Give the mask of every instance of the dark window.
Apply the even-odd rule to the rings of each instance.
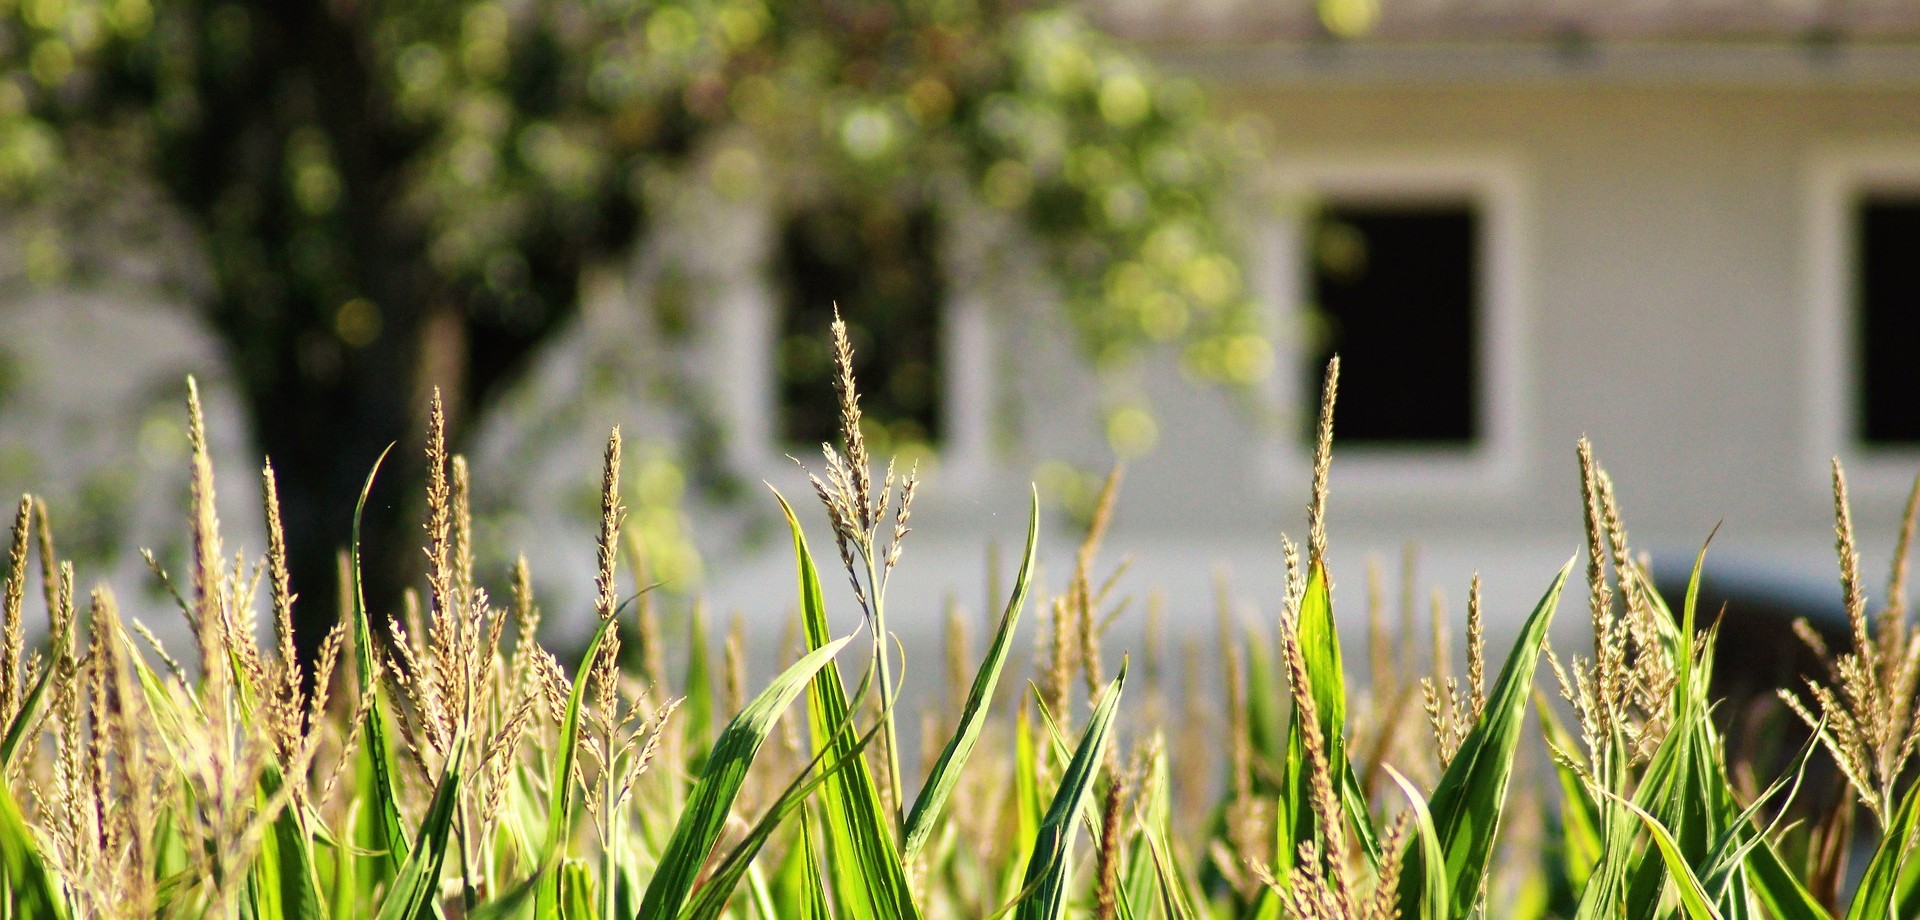
[[[936,256],[935,222],[927,211],[832,206],[810,209],[788,222],[781,239],[780,274],[783,290],[778,362],[779,432],[790,447],[803,449],[838,440],[838,407],[834,390],[829,329],[836,303],[848,327],[869,450],[878,459],[894,453],[908,455],[937,445],[942,435],[940,313],[943,291]]]
[[[1920,445],[1920,196],[1919,192],[1902,195],[1869,195],[1860,202],[1856,212],[1858,249],[1856,270],[1857,326],[1857,437],[1871,445]]]
[[[1308,391],[1318,406],[1325,363],[1336,352],[1342,361],[1334,432],[1339,442],[1419,446],[1468,446],[1481,434],[1477,408],[1481,383],[1476,342],[1481,288],[1480,214],[1468,203],[1373,204],[1333,205],[1321,210],[1309,239],[1310,295],[1325,326],[1320,351],[1307,365]]]

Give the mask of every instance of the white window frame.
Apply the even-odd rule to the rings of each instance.
[[[1301,346],[1311,285],[1306,237],[1313,204],[1321,200],[1347,204],[1406,204],[1470,202],[1478,211],[1480,302],[1475,347],[1479,368],[1475,442],[1465,449],[1336,444],[1335,482],[1341,487],[1386,497],[1447,492],[1481,497],[1517,493],[1524,479],[1525,360],[1524,327],[1528,297],[1528,180],[1519,158],[1504,152],[1368,154],[1282,159],[1270,173],[1279,204],[1255,235],[1253,292],[1266,307],[1278,343],[1276,367],[1266,391],[1277,416],[1262,454],[1262,477],[1272,488],[1293,491],[1309,481],[1313,446],[1300,419],[1311,415]]]
[[[711,278],[702,359],[713,410],[725,432],[723,454],[738,475],[777,482],[793,474],[795,458],[812,470],[822,462],[815,447],[784,443],[776,366],[782,294],[774,277],[771,215],[763,215],[754,230],[767,236],[763,246],[740,248],[760,254],[760,258],[732,261],[718,278]],[[986,293],[957,281],[949,284],[941,305],[941,401],[944,435],[920,471],[922,480],[956,493],[982,484],[990,472],[994,334]],[[883,469],[886,458],[875,458]]]
[[[1806,241],[1804,246],[1807,314],[1806,417],[1808,454],[1803,461],[1808,487],[1823,495],[1831,490],[1830,461],[1840,458],[1856,499],[1895,500],[1905,495],[1920,464],[1920,447],[1870,446],[1857,439],[1852,430],[1860,395],[1856,388],[1855,259],[1858,243],[1853,213],[1861,195],[1878,191],[1920,192],[1920,135],[1878,141],[1818,147],[1808,159],[1805,184]]]

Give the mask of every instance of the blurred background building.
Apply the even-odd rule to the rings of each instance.
[[[1720,584],[1796,612],[1837,609],[1828,458],[1846,463],[1870,572],[1882,572],[1920,458],[1920,4],[1895,0],[1333,0],[1302,2],[1108,0],[1086,8],[1129,52],[1203,88],[1217,112],[1265,122],[1257,166],[1232,189],[1241,286],[1265,337],[1182,350],[1186,307],[1141,308],[1145,344],[1131,363],[1091,365],[1059,280],[1029,228],[991,200],[1012,178],[985,170],[980,196],[891,212],[783,203],[781,151],[741,167],[724,143],[692,155],[692,174],[752,167],[767,180],[738,195],[698,182],[660,197],[643,241],[583,271],[579,310],[531,353],[468,431],[488,552],[527,551],[560,634],[584,629],[591,588],[591,505],[600,438],[615,423],[630,437],[635,518],[671,586],[762,623],[787,615],[792,564],[762,479],[802,504],[819,549],[827,535],[802,476],[833,424],[823,327],[836,300],[852,319],[876,445],[919,462],[925,481],[896,589],[895,623],[931,633],[948,598],[980,611],[991,542],[1010,555],[1023,530],[1027,484],[1040,483],[1055,581],[1102,472],[1118,457],[1128,468],[1108,559],[1132,558],[1123,589],[1162,592],[1179,630],[1210,631],[1216,572],[1265,613],[1280,597],[1280,532],[1303,533],[1311,416],[1325,359],[1342,356],[1330,531],[1345,616],[1359,616],[1365,559],[1379,558],[1395,595],[1403,546],[1419,547],[1418,593],[1442,585],[1458,604],[1478,569],[1496,622],[1515,625],[1581,539],[1574,441],[1588,435],[1615,478],[1634,539],[1667,572],[1720,524],[1711,571]],[[184,473],[180,378],[193,371],[211,386],[234,539],[258,548],[249,426],[225,348],[190,306],[206,279],[188,240],[146,223],[85,281],[28,284],[34,241],[22,235],[5,270],[0,485],[41,491],[117,583],[144,584],[135,544],[178,553]],[[344,340],[378,323],[343,307],[334,322]]]

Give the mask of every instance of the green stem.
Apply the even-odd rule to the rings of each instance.
[[[620,852],[615,834],[621,823],[616,818],[615,758],[617,748],[613,737],[610,733],[605,739],[607,753],[601,777],[602,784],[601,803],[602,838],[603,842],[599,892],[601,901],[600,914],[602,918],[616,917],[616,876],[618,872]],[[607,714],[609,720],[615,719],[613,714]],[[618,710],[617,698],[613,705]]]
[[[875,634],[874,638],[882,715],[883,735],[893,821],[897,833],[903,830],[903,818],[900,804],[904,796],[901,777],[894,710],[895,694],[886,645],[889,637],[885,621],[883,589],[873,558],[872,550],[868,549],[864,554],[872,603]]]

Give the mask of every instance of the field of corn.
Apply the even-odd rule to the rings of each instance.
[[[1552,575],[1502,663],[1487,658],[1477,578],[1467,608],[1465,673],[1452,675],[1440,627],[1427,656],[1373,615],[1365,680],[1344,666],[1324,560],[1335,366],[1328,370],[1304,554],[1287,542],[1285,606],[1270,623],[1224,630],[1221,691],[1189,689],[1184,702],[1130,685],[1128,659],[1099,646],[1117,600],[1096,559],[1118,480],[1110,477],[1062,595],[1034,598],[1037,497],[1021,562],[984,656],[948,655],[948,705],[901,699],[902,668],[887,622],[886,587],[908,533],[916,480],[866,456],[848,343],[835,327],[843,441],[812,480],[858,609],[828,611],[800,512],[776,495],[791,528],[797,591],[790,663],[764,687],[746,687],[741,637],[730,636],[719,669],[697,641],[683,681],[668,682],[658,605],[644,588],[625,594],[619,433],[607,441],[596,588],[599,626],[571,669],[535,641],[540,614],[524,559],[499,600],[475,582],[465,463],[446,452],[436,397],[429,434],[424,590],[388,621],[361,600],[357,540],[342,561],[344,609],[317,662],[294,659],[291,593],[270,466],[264,472],[268,552],[255,562],[223,550],[204,426],[190,387],[191,571],[168,584],[197,644],[182,664],[143,626],[123,621],[108,588],[79,595],[74,567],[58,557],[45,505],[23,496],[13,525],[0,648],[0,918],[232,917],[259,920],[467,918],[1208,918],[1839,918],[1879,920],[1920,917],[1920,797],[1908,766],[1920,735],[1914,706],[1920,642],[1907,621],[1904,559],[1915,527],[1911,500],[1883,604],[1868,611],[1841,470],[1834,467],[1837,548],[1852,644],[1832,652],[1802,628],[1830,668],[1823,680],[1781,690],[1780,712],[1803,730],[1766,772],[1730,759],[1709,689],[1716,625],[1695,606],[1699,574],[1679,604],[1662,597],[1629,545],[1609,480],[1584,441],[1578,448],[1593,648],[1581,656],[1548,648],[1548,627],[1579,558]],[[29,567],[44,590],[46,645],[26,648]],[[1038,661],[1015,663],[1014,635],[1023,616],[1041,618]],[[1817,761],[1845,790],[1805,805]],[[901,750],[899,722],[918,718],[923,752]],[[1430,656],[1434,673],[1416,682],[1406,666]],[[1196,710],[1226,710],[1215,732]],[[275,641],[255,638],[264,613]]]

